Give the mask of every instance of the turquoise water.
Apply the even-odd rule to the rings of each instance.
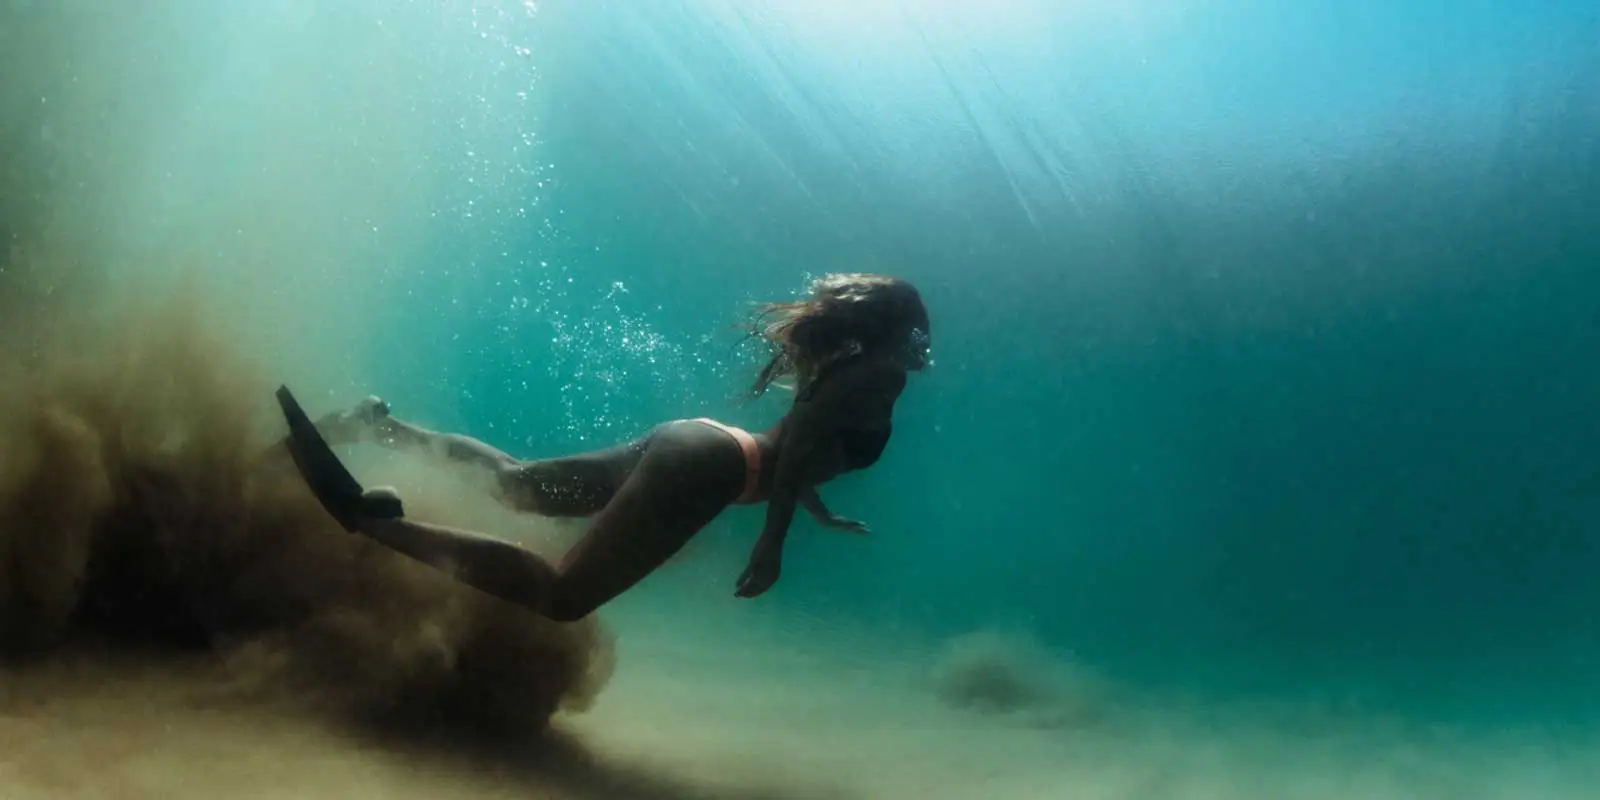
[[[887,0],[394,3],[170,2],[138,11],[12,0],[7,104],[15,174],[51,183],[111,265],[182,252],[257,295],[247,307],[284,320],[282,372],[324,409],[378,392],[403,416],[475,435],[523,457],[552,456],[628,440],[662,419],[704,415],[758,427],[782,414],[781,398],[739,403],[756,361],[732,327],[753,301],[789,298],[824,271],[881,271],[915,281],[932,310],[935,365],[907,389],[884,460],[825,489],[830,506],[874,526],[870,542],[841,541],[797,520],[779,588],[754,603],[801,617],[931,643],[990,627],[1022,631],[1118,683],[1227,701],[1350,700],[1384,714],[1479,727],[1586,728],[1595,719],[1600,595],[1600,371],[1600,10],[1590,2],[950,2]],[[671,579],[731,605],[735,565],[758,531],[759,511],[734,509],[703,535],[706,565],[631,594],[624,609],[676,608]],[[27,203],[11,199],[10,232],[33,225]]]

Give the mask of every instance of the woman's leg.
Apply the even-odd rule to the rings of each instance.
[[[515,544],[476,533],[397,517],[388,519],[374,518],[363,520],[359,527],[360,533],[394,550],[451,575],[457,580],[498,598],[543,614],[556,573],[549,563],[533,552]]]
[[[315,421],[316,428],[329,444],[337,445],[371,441],[398,452],[417,453],[436,460],[485,470],[495,479],[495,498],[514,510],[550,517],[588,517],[604,508],[640,460],[649,437],[608,449],[559,458],[523,461],[472,437],[435,431],[390,416],[388,404],[374,396],[365,399],[349,410],[331,413]]]
[[[371,424],[372,435],[379,444],[396,450],[418,452],[437,459],[490,471],[496,482],[496,498],[510,508],[549,517],[588,517],[605,507],[641,459],[650,437],[615,447],[567,457],[522,461],[481,441],[464,435],[438,432],[389,416],[387,405],[372,397],[363,403],[380,402]],[[358,406],[354,413],[361,416],[363,406]]]
[[[638,464],[650,441],[650,436],[619,446],[566,457],[525,461],[519,460],[475,439],[462,435],[435,432],[391,417],[383,417],[374,427],[379,444],[403,451],[419,450],[438,459],[488,470],[495,479],[497,500],[515,510],[551,517],[588,517],[604,508]]]
[[[407,555],[450,572],[462,582],[557,621],[579,620],[643,579],[683,547],[691,537],[713,519],[741,492],[744,464],[736,445],[723,433],[695,423],[666,425],[650,442],[636,468],[594,520],[588,532],[555,567],[525,548],[475,533],[398,518],[362,520],[358,528],[364,534]]]
[[[462,435],[437,432],[391,417],[388,403],[375,396],[369,396],[350,409],[328,413],[315,421],[314,427],[329,445],[345,445],[371,441],[397,451],[417,453],[443,461],[483,468],[497,474],[520,465],[517,459],[481,441]],[[283,440],[268,449],[267,456],[285,452]]]

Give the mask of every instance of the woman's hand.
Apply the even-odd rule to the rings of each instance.
[[[870,534],[870,528],[863,522],[840,516],[832,512],[822,500],[815,486],[808,486],[799,493],[797,499],[819,524],[829,528],[864,535]]]
[[[766,592],[778,581],[781,571],[781,543],[774,545],[764,538],[759,541],[753,550],[749,564],[737,582],[735,597],[748,599],[756,597]]]
[[[871,534],[870,528],[866,523],[836,515],[832,515],[825,520],[823,524],[830,528],[864,536]]]

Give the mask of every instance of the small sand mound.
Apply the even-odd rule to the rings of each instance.
[[[931,687],[938,698],[949,706],[989,715],[1010,715],[1032,726],[1058,728],[1088,724],[1101,719],[1107,710],[1109,686],[1086,671],[1053,656],[1027,637],[993,631],[979,631],[952,638],[939,653],[931,672]]]

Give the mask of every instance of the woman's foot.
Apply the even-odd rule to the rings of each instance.
[[[396,490],[391,487],[381,486],[365,490],[361,497],[361,511],[363,516],[368,519],[399,519],[404,517],[403,503]]]
[[[378,423],[389,416],[389,405],[378,396],[369,396],[349,409],[332,412],[316,421],[315,426],[318,431],[329,444],[336,445],[354,444],[362,441],[373,432]]]

